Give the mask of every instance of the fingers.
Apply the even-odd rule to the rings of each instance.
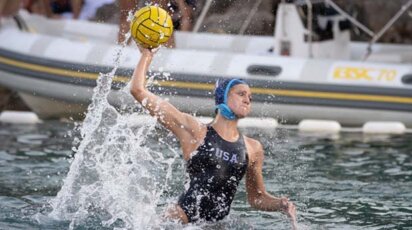
[[[160,46],[155,48],[150,49],[148,48],[142,47],[140,44],[136,43],[139,50],[142,55],[153,56],[160,48]]]
[[[281,200],[281,210],[285,212],[288,212],[289,206],[289,202],[288,198],[284,197],[282,197]]]
[[[150,52],[154,54],[159,50],[161,46],[158,47],[150,49]]]
[[[291,220],[292,230],[296,230],[298,229],[297,227],[296,214],[296,210],[295,206],[292,202],[288,202],[288,211],[287,213]]]
[[[288,202],[288,211],[290,215],[295,217],[296,215],[296,210],[295,206],[292,202]]]
[[[284,197],[280,199],[282,200],[281,201],[282,211],[286,213],[289,217],[296,219],[296,209],[294,204],[288,200],[289,199]]]
[[[296,212],[296,208],[294,204],[287,199],[289,198],[283,197],[281,199],[281,204],[283,212],[291,219],[291,223],[292,227],[293,230],[297,230]]]
[[[154,51],[153,53],[151,49],[149,49],[145,48],[140,46],[138,46],[140,52],[142,56],[153,57],[155,53]]]
[[[297,230],[298,229],[297,224],[297,222],[296,221],[292,221],[292,230]]]
[[[296,211],[295,210],[293,204],[291,206],[290,204],[288,205],[287,214],[288,216],[293,219],[295,218]]]

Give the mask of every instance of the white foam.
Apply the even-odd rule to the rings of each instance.
[[[136,117],[131,110],[120,113],[108,102],[107,98],[110,92],[112,80],[117,67],[107,74],[100,74],[93,92],[92,102],[88,108],[88,112],[79,130],[80,132],[77,143],[72,148],[76,153],[73,159],[67,176],[61,189],[56,196],[50,203],[53,209],[49,216],[54,219],[70,221],[69,229],[75,229],[83,225],[90,217],[100,221],[102,226],[111,228],[138,229],[157,229],[161,221],[157,211],[157,205],[171,177],[172,164],[179,155],[170,148],[173,154],[172,158],[165,158],[162,153],[149,148],[146,138],[155,131],[155,119],[149,120],[145,117]],[[116,66],[118,66],[120,54],[116,58]],[[166,175],[159,172],[167,171]]]

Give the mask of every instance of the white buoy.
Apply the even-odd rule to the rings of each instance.
[[[304,132],[310,132],[329,133],[337,133],[341,131],[341,125],[337,121],[329,120],[313,120],[308,119],[308,120],[301,120],[298,126],[299,131]]]
[[[275,119],[271,118],[257,118],[251,117],[249,118],[240,119],[238,125],[241,128],[258,128],[273,129],[277,127],[279,122]],[[210,123],[214,119],[211,117],[205,117],[199,116],[201,117],[197,117],[197,118],[201,123],[206,124]]]
[[[269,129],[273,129],[277,128],[278,124],[278,122],[276,119],[270,118],[257,118],[249,117],[251,118],[247,118],[241,119],[239,121],[238,126],[242,128],[254,128]]]
[[[371,121],[372,122],[368,122],[363,125],[362,130],[364,133],[371,134],[401,134],[405,133],[406,129],[405,125],[403,123],[399,122],[395,122]]]
[[[277,127],[279,122],[275,119],[271,118],[243,118],[245,119],[240,119],[238,125],[241,128],[256,128],[273,129]],[[134,114],[129,117],[129,123],[134,126],[141,126],[145,124],[147,124],[147,122],[154,121],[154,118],[149,115],[144,115]],[[206,124],[207,124],[213,121],[213,117],[209,117],[199,116],[200,117],[196,117],[201,123]]]
[[[23,124],[33,124],[40,123],[41,121],[36,114],[32,112],[20,111],[3,111],[0,115],[0,122],[4,123]]]

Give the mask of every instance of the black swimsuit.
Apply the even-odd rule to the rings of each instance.
[[[221,138],[213,128],[209,125],[204,142],[193,154],[187,163],[187,172],[189,177],[185,187],[185,191],[180,197],[178,203],[187,215],[189,222],[193,222],[201,220],[212,221],[220,220],[229,214],[231,204],[240,181],[246,173],[248,162],[247,152],[242,134],[236,142],[228,142]]]

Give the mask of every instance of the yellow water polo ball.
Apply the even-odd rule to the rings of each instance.
[[[137,43],[146,48],[155,48],[164,43],[168,41],[172,34],[173,30],[173,25],[172,20],[169,14],[163,9],[157,6],[146,6],[136,11],[130,25],[131,33],[132,37]]]

